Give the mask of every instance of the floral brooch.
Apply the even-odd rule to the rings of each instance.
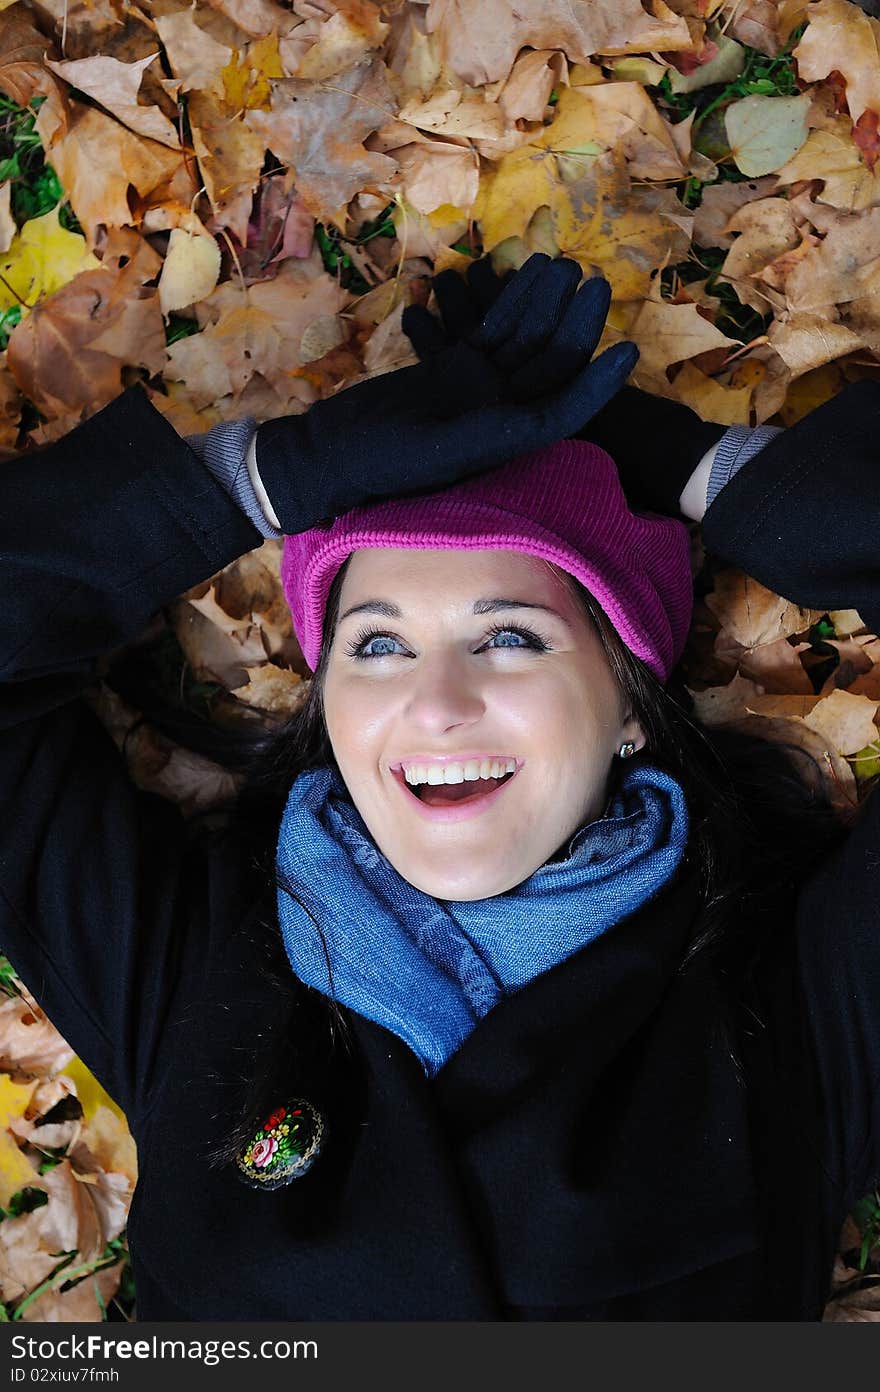
[[[305,1174],[319,1155],[326,1136],[326,1122],[320,1113],[305,1099],[295,1098],[273,1110],[253,1137],[240,1152],[236,1161],[240,1177],[252,1187],[269,1190],[280,1187]]]

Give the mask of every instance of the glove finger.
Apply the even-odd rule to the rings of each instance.
[[[532,404],[487,399],[468,410],[446,419],[436,419],[427,430],[421,421],[423,456],[429,450],[432,461],[431,478],[436,488],[476,475],[505,463],[515,456],[571,436],[596,414],[623,385],[638,359],[639,351],[633,343],[623,342],[609,349],[561,390]],[[596,367],[601,367],[601,374],[593,375]]]
[[[506,341],[515,330],[521,316],[530,304],[534,286],[541,273],[550,263],[550,257],[543,253],[537,252],[532,254],[515,273],[476,328],[468,337],[473,346],[487,353],[493,353]]]
[[[521,445],[524,450],[576,434],[624,386],[639,357],[639,350],[633,342],[624,341],[609,348],[555,393],[530,403],[508,407],[524,440],[531,439],[533,443]]]
[[[528,306],[523,306],[511,336],[497,348],[493,356],[497,366],[506,373],[513,373],[523,368],[544,351],[547,343],[552,338],[577,290],[582,274],[579,264],[572,259],[559,257],[553,260],[542,270],[535,282]]]
[[[475,303],[467,282],[459,273],[450,268],[441,272],[432,279],[432,285],[448,340],[455,343],[476,328],[482,316],[481,308]]]
[[[539,353],[510,377],[510,389],[517,399],[528,400],[561,387],[589,363],[601,336],[611,299],[610,285],[598,275],[582,285],[569,304],[552,336]]]
[[[471,263],[467,271],[467,280],[472,296],[478,307],[480,319],[486,314],[516,273],[511,267],[501,277],[496,273],[489,254]]]
[[[437,319],[424,306],[413,304],[405,307],[401,319],[402,328],[420,359],[431,358],[449,346],[449,341]]]

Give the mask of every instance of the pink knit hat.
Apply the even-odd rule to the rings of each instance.
[[[348,555],[362,547],[517,550],[550,561],[575,576],[597,600],[624,642],[664,683],[680,657],[689,629],[693,604],[689,532],[681,521],[657,514],[630,512],[612,458],[598,446],[578,440],[563,440],[433,493],[377,502],[349,510],[330,524],[285,537],[280,576],[302,653],[312,672],[317,667],[327,595],[334,577]]]

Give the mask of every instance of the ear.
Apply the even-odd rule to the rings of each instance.
[[[621,728],[620,737],[616,747],[619,748],[621,744],[631,741],[635,744],[635,752],[639,752],[647,743],[647,736],[641,724],[635,717],[630,717]]]

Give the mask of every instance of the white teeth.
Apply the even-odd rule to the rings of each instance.
[[[469,760],[464,763],[451,763],[444,765],[412,765],[404,770],[405,780],[412,785],[424,783],[435,785],[446,783],[452,784],[489,778],[499,778],[516,770],[516,759],[504,761],[486,759],[481,761]]]

